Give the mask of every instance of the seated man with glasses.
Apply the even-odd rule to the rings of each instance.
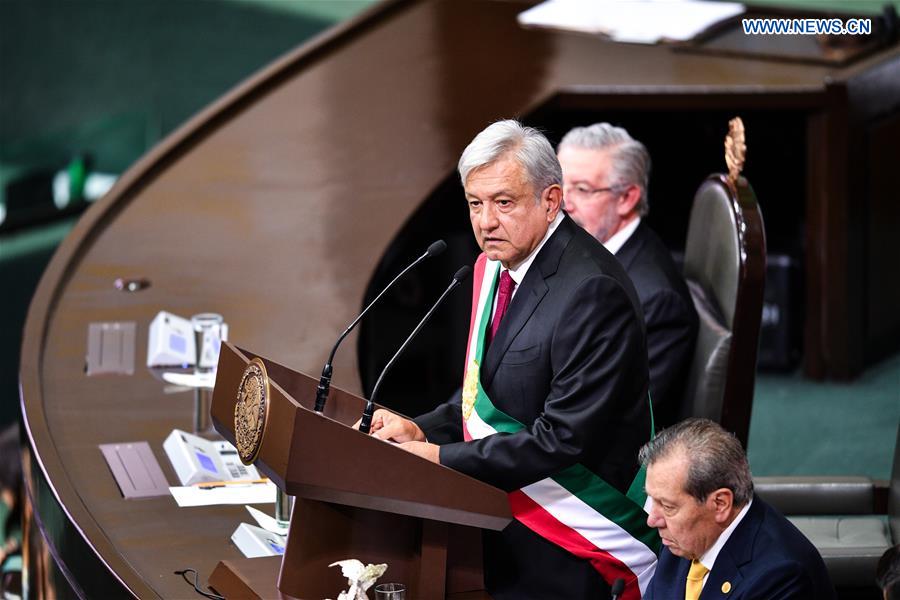
[[[630,136],[625,129],[605,123],[599,123],[586,127],[574,128],[565,135],[558,147],[558,157],[563,170],[564,206],[569,216],[602,243],[623,265],[634,284],[642,306],[645,323],[650,374],[650,388],[657,428],[674,423],[684,388],[687,369],[693,354],[698,325],[698,318],[688,289],[667,248],[660,239],[641,219],[648,214],[647,188],[651,161],[645,146]]]

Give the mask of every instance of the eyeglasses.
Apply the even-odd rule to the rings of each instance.
[[[576,184],[569,187],[563,192],[566,194],[574,195],[586,198],[595,196],[601,193],[606,192],[618,193],[626,188],[626,186],[616,185],[608,187],[596,188],[592,188],[584,184]]]

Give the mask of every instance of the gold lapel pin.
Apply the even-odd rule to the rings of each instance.
[[[721,589],[721,590],[723,594],[727,594],[731,591],[732,587],[731,583],[727,581],[722,584]]]

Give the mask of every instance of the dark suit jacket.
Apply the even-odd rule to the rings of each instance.
[[[636,293],[620,264],[603,246],[566,217],[536,257],[520,285],[482,362],[481,382],[494,405],[526,426],[516,434],[499,433],[473,442],[462,442],[461,409],[457,399],[415,419],[430,441],[441,444],[440,463],[510,492],[556,473],[578,461],[624,493],[637,472],[637,449],[649,439],[649,413],[646,398],[648,375],[644,335]],[[485,534],[485,583],[495,599],[609,598],[608,586],[589,564],[545,540],[515,520],[500,534]]]
[[[636,288],[645,320],[650,378],[650,388],[657,430],[675,423],[683,396],[687,372],[693,355],[698,329],[698,317],[687,286],[669,251],[660,238],[642,221],[633,234],[614,256],[621,262]]]
[[[701,600],[720,598],[732,600],[768,600],[791,599],[834,600],[836,596],[823,561],[817,550],[793,524],[758,497],[754,497],[753,503],[744,519],[733,532],[718,556],[701,594]],[[644,600],[683,600],[690,561],[674,556],[664,547],[661,552],[655,574]],[[729,582],[731,589],[727,595],[721,592],[724,582]]]

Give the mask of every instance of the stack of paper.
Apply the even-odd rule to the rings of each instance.
[[[275,503],[277,487],[269,481],[265,483],[223,483],[223,485],[170,487],[169,489],[179,506],[184,507],[229,504],[248,504]]]
[[[616,41],[653,44],[663,40],[687,41],[719,21],[744,13],[744,6],[738,3],[691,0],[548,0],[518,15],[519,23],[526,26],[544,27],[605,35]]]

